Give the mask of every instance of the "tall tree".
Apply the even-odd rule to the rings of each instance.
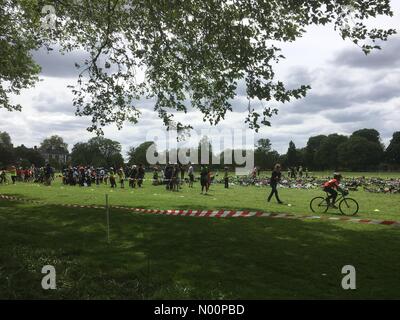
[[[319,148],[315,154],[315,160],[319,168],[324,169],[332,169],[337,170],[340,166],[340,162],[338,156],[338,149],[340,145],[348,140],[347,136],[336,134],[331,134],[321,141]]]
[[[0,167],[6,166],[12,164],[15,160],[15,154],[13,149],[13,145],[11,141],[10,135],[6,132],[1,132],[0,130]]]
[[[44,151],[52,150],[56,150],[67,151],[68,149],[68,144],[64,142],[63,138],[57,135],[54,135],[50,137],[45,139],[41,142],[40,149]]]
[[[385,157],[388,162],[392,164],[400,165],[400,131],[394,133],[389,145],[387,149],[386,150]]]
[[[258,140],[255,146],[254,155],[254,162],[255,166],[265,169],[267,165],[267,155],[269,151],[270,153],[271,147],[271,143],[269,139],[264,138]]]
[[[121,145],[119,142],[109,139],[102,137],[94,137],[88,141],[90,148],[97,151],[103,161],[104,165],[108,167],[115,166],[122,166],[124,162],[123,158],[121,154]]]
[[[20,146],[19,146],[14,149],[15,155],[17,159],[20,163],[25,163],[24,167],[32,165],[34,165],[37,167],[41,167],[45,165],[45,160],[39,151],[35,148],[27,148],[26,146],[22,145]]]
[[[272,150],[271,145],[270,139],[266,138],[263,138],[258,140],[255,146],[254,156],[254,160],[255,166],[256,166],[262,169],[268,169],[268,170],[272,169],[275,164],[279,161],[279,153],[276,151]]]
[[[378,131],[374,129],[369,129],[365,128],[363,129],[358,130],[354,132],[353,132],[352,136],[357,136],[366,138],[368,141],[379,144],[381,143],[380,136],[379,132]]]
[[[121,146],[119,142],[109,139],[102,137],[96,137],[91,139],[87,142],[79,143],[75,144],[72,150],[71,156],[73,165],[92,165],[96,167],[118,167],[122,166],[124,162],[123,158],[121,154]]]
[[[145,165],[149,165],[148,158],[147,160],[146,154],[149,148],[149,147],[154,145],[154,141],[147,141],[134,148],[133,147],[129,149],[128,156],[129,158],[128,163],[131,165],[136,164],[136,165],[140,164]]]
[[[51,21],[54,16],[50,12],[42,14],[43,1],[1,0],[1,41],[6,45],[0,45],[1,66],[9,66],[0,70],[1,85],[9,81],[14,82],[16,90],[29,86],[35,81],[39,68],[32,63],[30,52],[46,44],[58,44],[63,52],[81,49],[87,50],[89,58],[76,64],[80,72],[77,84],[72,90],[78,115],[92,117],[92,125],[89,129],[101,133],[104,125],[115,122],[120,128],[126,120],[136,124],[140,116],[137,100],[143,96],[155,98],[155,110],[166,125],[182,129],[192,127],[173,120],[176,111],[187,111],[187,105],[201,111],[205,120],[215,125],[232,109],[231,102],[237,93],[238,80],[245,79],[246,93],[249,99],[283,103],[304,97],[310,87],[306,84],[290,90],[275,76],[274,65],[283,58],[277,43],[291,42],[304,35],[309,25],[332,25],[344,39],[349,39],[361,47],[365,54],[378,47],[377,43],[387,40],[396,31],[368,27],[365,22],[369,18],[383,15],[393,16],[389,0],[374,0],[252,1],[239,0],[235,1],[194,0],[180,1],[98,0],[67,1],[50,0],[45,3],[54,5],[57,18],[54,25],[42,22]],[[262,125],[270,125],[269,119],[276,111],[273,105],[260,108],[253,104],[244,120],[252,128],[258,129]],[[0,87],[0,105],[9,109],[18,108],[8,104],[8,96],[12,92]],[[139,70],[144,70],[145,76],[141,78]],[[20,54],[14,54],[21,47]]]
[[[279,162],[280,156],[278,152],[274,150],[267,153],[266,162],[264,166],[263,167],[264,169],[271,170],[274,168],[275,164],[276,164]]]
[[[290,167],[295,166],[296,166],[300,163],[299,162],[298,152],[295,145],[293,141],[290,141],[288,150],[286,156],[286,165]]]
[[[315,158],[316,153],[318,152],[322,143],[328,137],[325,135],[320,135],[316,136],[310,137],[308,141],[305,149],[304,158],[304,165],[307,167],[318,170],[321,169],[321,166]]]
[[[271,143],[270,139],[266,138],[263,138],[258,140],[255,146],[256,150],[261,151],[259,152],[269,153],[267,152],[271,151]]]
[[[101,156],[99,150],[90,145],[86,142],[79,142],[74,145],[72,149],[71,156],[71,160],[74,165],[81,165],[92,164],[96,166],[101,166],[105,164],[105,163],[101,161]]]
[[[368,140],[364,137],[353,135],[345,142],[341,144],[338,148],[338,155],[340,163],[347,169],[354,171],[359,171],[376,169],[380,163],[382,159],[382,150],[379,144],[372,142]]]
[[[385,149],[385,145],[382,142],[380,137],[380,133],[377,130],[373,129],[362,129],[354,132],[353,132],[352,136],[358,136],[366,138],[369,141],[377,144],[378,145],[379,145],[381,152],[380,150],[381,157]]]

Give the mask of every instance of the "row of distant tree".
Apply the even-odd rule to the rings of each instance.
[[[254,159],[255,165],[265,170],[271,169],[275,163],[281,163],[285,168],[302,166],[312,170],[350,170],[354,171],[383,170],[391,170],[400,169],[400,132],[395,132],[387,148],[382,142],[378,131],[373,129],[361,129],[348,136],[338,134],[311,136],[305,147],[298,149],[291,140],[286,154],[280,154],[272,148],[270,139],[265,138],[258,140],[254,149]],[[91,164],[96,167],[118,167],[124,165],[124,159],[121,153],[121,144],[116,141],[102,137],[95,137],[86,142],[79,142],[74,145],[70,154],[68,150],[68,146],[60,136],[52,136],[43,140],[39,147],[29,148],[23,145],[14,147],[8,133],[0,131],[0,167],[14,165],[29,167],[32,163],[36,166],[42,166],[47,162],[57,168],[67,165]],[[154,143],[149,140],[135,147],[131,147],[127,155],[128,165],[137,164],[149,165],[146,158],[146,152]],[[209,151],[209,162],[214,154],[211,143],[207,137],[203,137],[198,146],[198,153],[200,158],[202,146],[208,145]],[[224,151],[220,154],[221,160],[221,165],[213,165],[214,168],[223,166]],[[164,153],[169,161],[169,153],[165,151],[159,151]]]
[[[395,132],[387,148],[382,142],[378,131],[374,129],[362,129],[354,132],[349,136],[337,134],[325,135],[320,135],[309,138],[306,147],[299,149],[296,148],[293,142],[290,142],[287,153],[281,157],[283,163],[288,166],[295,166],[301,164],[314,170],[325,170],[327,169],[360,171],[377,170],[391,170],[400,168],[400,132]]]
[[[255,151],[255,163],[262,168],[271,168],[275,162],[279,162],[285,167],[296,167],[301,166],[306,167],[312,170],[344,170],[359,171],[382,170],[396,170],[400,169],[400,132],[395,132],[387,148],[382,142],[379,132],[374,129],[362,129],[354,132],[349,136],[337,134],[323,135],[319,135],[310,137],[305,147],[298,149],[292,141],[289,142],[289,146],[286,154],[279,155],[276,151],[271,150],[271,144],[269,139],[262,139],[258,141]]]

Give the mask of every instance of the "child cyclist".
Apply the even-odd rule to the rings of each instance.
[[[338,191],[342,193],[344,193],[347,191],[340,187],[340,182],[343,176],[339,173],[334,173],[334,178],[328,181],[323,184],[323,190],[329,194],[328,201],[328,203],[331,198],[332,199],[331,203],[327,204],[334,208],[336,208],[335,203],[338,193]]]

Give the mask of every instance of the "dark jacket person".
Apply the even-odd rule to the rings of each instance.
[[[283,204],[283,203],[279,198],[277,187],[278,182],[281,180],[281,168],[280,164],[276,164],[272,173],[270,181],[270,185],[272,189],[270,194],[268,198],[268,201],[269,203],[273,195],[275,195],[276,199],[279,204]]]

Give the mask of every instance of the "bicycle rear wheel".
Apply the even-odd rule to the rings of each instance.
[[[345,198],[340,201],[339,208],[342,214],[347,215],[354,215],[358,213],[359,207],[357,201],[351,198]]]
[[[312,212],[317,213],[323,213],[327,212],[328,208],[328,203],[326,199],[322,197],[315,197],[317,198],[313,198],[310,202],[310,208]]]

